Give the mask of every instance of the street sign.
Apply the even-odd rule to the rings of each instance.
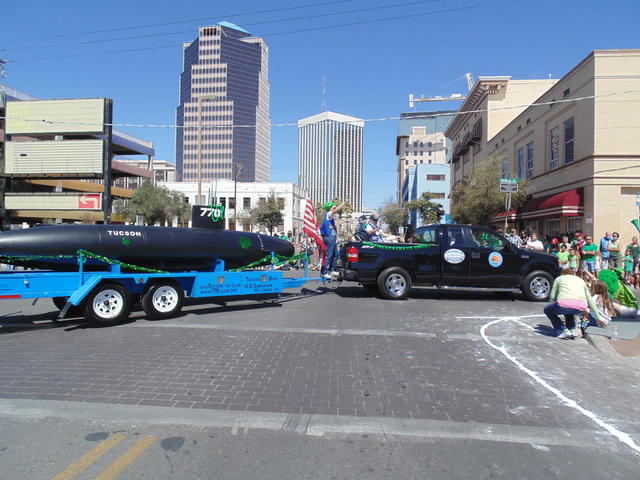
[[[506,179],[501,179],[500,184],[500,192],[514,193],[519,191],[519,186],[516,179],[507,179],[507,181],[502,182]],[[516,180],[515,182],[511,181],[512,180]]]

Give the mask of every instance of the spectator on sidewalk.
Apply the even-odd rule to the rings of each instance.
[[[600,242],[600,246],[601,270],[605,270],[608,269],[608,263],[609,255],[608,248],[608,243],[610,239],[610,233],[605,231],[605,235],[601,238]]]
[[[633,266],[632,274],[638,273],[638,266],[640,255],[640,245],[638,242],[638,237],[634,236],[631,242],[627,247],[630,252],[632,258]]]
[[[539,240],[538,239],[536,234],[532,233],[530,237],[526,243],[526,248],[527,248],[538,251],[543,251],[544,247],[541,241]]]
[[[562,244],[561,246],[560,244],[560,250],[557,254],[559,266],[563,269],[570,268],[569,261],[569,253],[567,249],[566,245]]]
[[[582,256],[583,264],[582,266],[583,270],[586,270],[593,274],[597,273],[596,272],[596,257],[598,254],[598,246],[592,240],[592,235],[585,235],[585,243],[582,248]]]
[[[592,311],[597,321],[603,320],[588,288],[583,280],[575,275],[572,269],[566,269],[562,271],[560,276],[555,279],[550,296],[552,302],[544,308],[544,312],[551,322],[558,339],[574,339],[577,335],[577,330],[575,320],[575,315],[583,316],[582,313]],[[558,315],[564,315],[565,319],[564,322]]]
[[[617,232],[613,232],[609,241],[607,245],[607,249],[609,253],[609,257],[608,266],[609,269],[622,268],[623,266],[622,260],[623,256],[620,246],[619,234]]]
[[[569,268],[575,273],[577,272],[578,268],[579,256],[576,248],[574,247],[570,247],[569,252]]]

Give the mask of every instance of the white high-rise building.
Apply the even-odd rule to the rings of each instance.
[[[363,136],[364,130],[364,121],[357,118],[328,111],[298,120],[299,140],[299,185],[310,193],[314,202],[325,202],[337,197],[342,200],[349,200],[355,211],[361,211],[362,205]]]

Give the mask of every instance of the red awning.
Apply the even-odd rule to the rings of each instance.
[[[555,216],[578,216],[582,215],[584,210],[583,201],[583,188],[577,188],[551,195],[532,199],[526,202],[518,211],[518,218],[523,220],[537,218]]]
[[[494,221],[504,221],[506,215],[509,221],[515,221],[517,218],[517,212],[515,209],[507,212],[501,212],[497,214],[496,215]]]

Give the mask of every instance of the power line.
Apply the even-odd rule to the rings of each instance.
[[[188,19],[170,22],[164,22],[160,23],[135,25],[99,30],[70,33],[31,37],[15,40],[8,40],[13,42],[52,38],[59,38],[77,35],[87,35],[101,33],[105,33],[128,30],[173,25],[211,20],[216,18],[245,16],[269,13],[274,13],[284,11],[313,7],[345,3],[350,3],[356,0],[333,0],[326,2],[305,4],[296,6],[279,8],[256,11],[243,12],[230,14],[222,14],[215,17],[204,17]]]
[[[318,18],[380,10],[418,5],[428,3],[434,3],[441,0],[417,0],[408,2],[365,8],[347,10],[286,18],[253,22],[247,23],[243,23],[243,27],[276,23],[314,19]],[[129,40],[136,40],[148,38],[172,36],[193,33],[193,29],[185,30],[170,32],[148,34],[91,40],[76,42],[71,42],[52,44],[46,44],[27,46],[22,46],[6,49],[10,51],[29,49],[58,47],[65,46],[72,46]]]
[[[4,116],[0,116],[0,119],[7,120],[16,120],[28,122],[44,123],[64,125],[103,126],[138,128],[166,128],[192,130],[214,128],[226,129],[239,128],[268,128],[298,126],[298,122],[292,123],[231,125],[229,124],[203,124],[200,126],[190,126],[171,124],[139,124],[117,123],[94,123],[63,121],[54,121],[43,119]],[[594,99],[629,94],[636,94],[640,93],[640,89],[636,90],[631,90],[615,92],[606,94],[592,95],[574,98],[524,104],[486,109],[469,110],[462,112],[456,111],[452,112],[432,113],[421,115],[412,116],[411,119],[422,118],[429,118],[446,117],[460,115],[468,115],[476,113],[486,113],[490,112],[533,107],[538,106],[546,106]],[[353,121],[337,122],[347,124],[354,124],[399,120],[404,117],[392,116],[394,117],[387,117],[364,119],[360,119]]]
[[[468,6],[437,10],[428,12],[414,13],[407,15],[362,21],[316,27],[294,30],[253,35],[259,37],[269,37],[315,31],[346,27],[399,20],[410,18],[421,17],[467,10],[483,7],[490,4],[474,4]],[[36,57],[14,60],[8,60],[13,63],[68,58],[92,56],[150,50],[155,49],[174,48],[178,45],[172,44],[152,47],[145,47],[129,49],[122,49],[100,52],[95,52],[83,54],[74,54],[44,57]],[[492,4],[504,3],[506,0],[494,2]]]

